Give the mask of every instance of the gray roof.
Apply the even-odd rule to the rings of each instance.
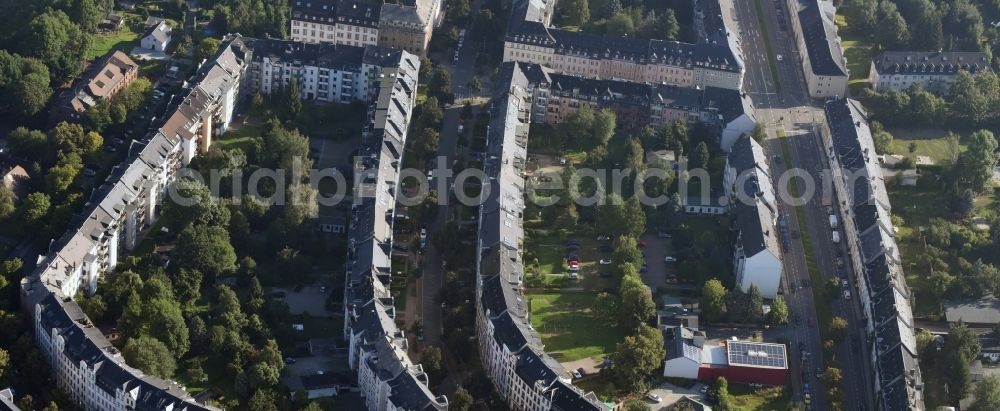
[[[382,2],[378,1],[352,0],[291,0],[292,20],[301,20],[333,25],[338,22],[359,26],[377,28],[379,21]]]
[[[873,64],[876,71],[882,75],[905,74],[932,75],[941,75],[956,74],[960,71],[975,73],[981,70],[990,70],[990,63],[989,58],[984,52],[957,52],[927,51],[884,51],[873,58]]]
[[[944,302],[946,319],[950,323],[958,323],[960,320],[966,323],[981,324],[995,324],[1000,323],[1000,299],[990,296],[979,299],[949,302]]]
[[[144,39],[151,36],[157,41],[162,42],[170,40],[171,34],[171,27],[164,21],[160,21],[160,22],[147,28],[147,29],[141,38]]]
[[[823,0],[805,0],[803,3],[804,7],[799,13],[799,21],[807,50],[810,65],[814,74],[825,76],[846,76],[847,72],[835,24],[832,19],[832,7]]]
[[[923,385],[918,363],[909,288],[906,284],[894,236],[895,231],[891,220],[890,205],[881,169],[878,163],[864,108],[855,100],[843,99],[826,103],[825,109],[833,155],[845,176],[853,175],[848,186],[855,225],[860,237],[857,244],[865,264],[863,275],[871,300],[872,323],[875,327],[874,337],[876,341],[876,372],[879,377],[878,401],[883,410],[903,410],[922,409],[921,390]]]
[[[494,330],[493,338],[517,356],[513,371],[528,387],[541,387],[553,402],[553,408],[561,410],[602,409],[603,405],[591,394],[586,394],[571,385],[563,367],[543,351],[539,335],[531,328],[522,287],[523,264],[521,250],[523,243],[524,175],[531,106],[530,82],[523,71],[521,63],[509,62],[502,65],[496,81],[483,170],[490,180],[484,191],[480,210],[478,238],[479,262],[478,272],[483,281],[479,291],[480,306]]]
[[[0,411],[20,411],[20,408],[15,404],[14,399],[14,394],[11,388],[6,388],[0,391]]]

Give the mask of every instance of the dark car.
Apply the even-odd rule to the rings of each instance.
[[[602,272],[598,275],[602,278],[609,278],[613,276],[613,273],[605,271],[606,272]]]

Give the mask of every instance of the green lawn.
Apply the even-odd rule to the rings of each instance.
[[[917,235],[916,229],[927,225],[931,218],[947,218],[947,207],[936,207],[927,205],[942,204],[947,204],[946,196],[932,185],[932,179],[928,176],[924,176],[919,182],[917,187],[909,187],[891,186],[889,190],[893,215],[903,218],[903,223],[897,226],[899,234],[897,237],[908,285],[918,297],[914,299],[914,315],[921,317],[937,317],[941,315],[943,310],[940,300],[925,292],[931,286],[927,282],[931,268],[914,263],[913,257],[924,252],[923,247]]]
[[[589,357],[600,361],[613,352],[619,336],[613,324],[603,323],[596,318],[591,310],[596,300],[596,293],[565,293],[563,294],[530,294],[526,296],[531,307],[531,325],[540,333],[547,353],[562,362],[573,361]]]
[[[904,139],[894,138],[889,147],[889,153],[907,156],[911,155],[909,148],[910,144],[916,144],[916,150],[913,154],[920,156],[927,156],[933,159],[937,163],[948,162],[958,153],[952,153],[947,138],[923,139]],[[964,150],[964,146],[960,146],[960,150]]]
[[[239,129],[230,130],[213,141],[213,144],[217,145],[223,150],[237,148],[246,149],[255,137],[261,136],[263,130],[263,126],[245,124],[247,125],[240,125]]]
[[[787,410],[790,406],[790,398],[787,390],[783,387],[774,387],[759,389],[740,384],[729,384],[729,391],[732,398],[732,404],[736,406],[736,409],[750,411]]]
[[[838,27],[838,33],[842,39],[841,43],[850,73],[849,87],[852,94],[856,94],[866,86],[870,70],[874,49],[869,39],[865,38],[862,34],[853,32],[843,15],[836,15],[836,23]]]
[[[139,43],[139,37],[142,33],[137,33],[133,31],[126,25],[116,33],[100,34],[93,36],[86,53],[86,59],[91,60],[100,57],[112,50],[120,50],[125,52],[129,51]]]

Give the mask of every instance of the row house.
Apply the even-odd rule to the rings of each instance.
[[[36,342],[49,363],[58,386],[81,408],[100,410],[143,409],[174,410],[207,410],[212,408],[199,404],[178,385],[148,375],[127,366],[119,353],[90,322],[73,299],[79,291],[91,295],[95,290],[100,276],[114,269],[121,255],[135,248],[139,238],[155,221],[162,198],[182,166],[187,164],[195,153],[194,146],[207,149],[213,132],[224,132],[231,118],[239,93],[239,84],[249,58],[242,37],[228,37],[218,53],[199,68],[184,99],[172,106],[162,125],[131,146],[126,160],[114,169],[108,179],[92,193],[82,212],[72,218],[69,231],[50,246],[49,253],[41,258],[35,271],[21,281],[20,289],[23,312],[32,320]]]
[[[290,36],[293,41],[311,43],[323,43],[361,47],[368,46],[376,46],[401,49],[425,57],[434,28],[441,24],[443,17],[441,0],[406,0],[399,2],[370,2],[362,0],[293,0],[290,24]]]
[[[348,344],[348,362],[351,369],[357,372],[358,386],[367,408],[374,411],[411,410],[445,410],[449,406],[445,396],[434,396],[428,387],[429,381],[421,366],[408,358],[406,334],[396,326],[394,302],[388,290],[392,281],[391,258],[396,198],[399,182],[399,169],[404,151],[408,127],[417,96],[419,57],[401,50],[379,50],[383,53],[379,72],[372,85],[376,94],[361,101],[371,100],[367,122],[354,166],[354,197],[348,234],[349,239],[348,270],[345,280],[344,308],[345,312],[344,336]]]
[[[735,234],[733,258],[733,269],[736,279],[736,283],[744,293],[753,285],[759,289],[762,296],[766,298],[775,298],[778,292],[783,270],[782,251],[780,247],[776,225],[778,212],[776,199],[766,155],[761,145],[747,135],[736,142],[727,158],[723,184],[726,190],[727,202],[733,216],[732,228]]]
[[[844,99],[827,103],[825,108],[826,122],[820,132],[833,175],[833,185],[837,200],[835,209],[842,216],[844,235],[858,293],[861,299],[868,337],[864,346],[874,378],[878,410],[923,410],[923,384],[918,362],[913,316],[911,306],[912,294],[906,283],[891,215],[891,206],[864,108],[856,100]]]
[[[940,95],[949,92],[958,74],[963,71],[974,74],[984,71],[991,71],[989,56],[982,52],[950,52],[934,51],[930,52],[912,51],[884,51],[873,58],[868,81],[876,92],[902,91],[914,85],[918,85],[924,89]]]
[[[504,60],[545,65],[557,72],[591,78],[620,79],[636,82],[673,85],[685,87],[714,87],[741,90],[744,71],[739,40],[728,27],[712,24],[713,34],[696,43],[604,36],[555,28],[533,18],[540,13],[534,1],[522,0],[513,5],[515,9],[507,28],[504,46]],[[706,0],[718,4],[719,0]]]
[[[679,120],[685,122],[698,121],[714,127],[719,131],[721,148],[727,152],[738,138],[752,131],[757,122],[751,98],[735,90],[715,87],[687,87],[616,80],[603,80],[559,73],[545,66],[522,62],[519,66],[527,78],[532,95],[532,122],[552,125],[561,123],[582,106],[588,105],[595,109],[607,108],[615,112],[618,127],[628,130],[637,130],[647,126],[660,128]]]
[[[849,76],[849,72],[834,18],[837,9],[830,0],[787,0],[787,7],[790,16],[793,36],[797,46],[797,54],[804,73],[810,98],[833,98],[846,95]]]
[[[501,68],[493,101],[492,115],[488,129],[486,154],[483,167],[491,185],[482,191],[477,243],[476,326],[478,346],[484,369],[499,394],[512,410],[609,410],[593,393],[585,393],[571,384],[571,378],[560,364],[544,352],[544,347],[538,334],[531,328],[528,309],[523,292],[523,221],[525,177],[528,137],[532,112],[532,92],[529,80],[519,63],[505,63]]]

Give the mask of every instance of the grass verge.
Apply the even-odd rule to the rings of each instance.
[[[775,92],[780,94],[781,86],[777,74],[775,55],[772,48],[770,41],[766,23],[764,19],[762,6],[760,0],[754,0],[755,12],[764,42],[770,73],[775,87]]]

